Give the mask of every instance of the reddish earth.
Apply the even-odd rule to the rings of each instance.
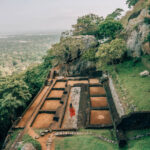
[[[93,125],[104,125],[104,124],[106,125],[109,124],[107,125],[112,124],[111,115],[110,117],[110,112],[109,111],[101,110],[92,110],[91,113],[90,120],[90,124]]]
[[[106,94],[105,89],[102,87],[90,87],[90,95],[102,95]]]
[[[40,109],[45,110],[56,110],[60,105],[61,107],[61,105],[60,101],[56,100],[46,100],[44,103],[43,107]]]
[[[53,87],[56,88],[65,88],[66,82],[56,82],[55,86]]]
[[[99,79],[96,79],[94,78],[89,80],[90,84],[95,84],[99,83]]]
[[[24,127],[26,124],[29,118],[30,118],[37,106],[40,102],[42,98],[48,89],[50,87],[46,86],[45,86],[41,93],[39,95],[35,100],[33,104],[32,104],[28,110],[24,115],[18,124],[17,127]]]
[[[73,86],[73,85],[83,83],[84,84],[88,84],[88,80],[80,80],[82,81],[78,80],[80,81],[68,81],[68,85]]]
[[[107,107],[108,106],[107,99],[106,97],[91,97],[90,100],[91,98],[91,103],[92,107],[98,108],[101,107]]]
[[[54,97],[59,98],[63,97],[62,96],[64,91],[62,90],[52,90],[48,96],[48,98]]]
[[[48,128],[52,122],[53,120],[54,114],[42,113],[38,114],[38,115],[35,120],[32,126],[34,128]]]

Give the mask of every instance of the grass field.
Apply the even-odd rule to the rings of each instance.
[[[55,145],[56,150],[102,150],[100,149],[105,150],[149,150],[150,148],[150,137],[146,137],[139,140],[131,141],[129,141],[127,146],[125,148],[119,149],[117,145],[111,144],[104,142],[97,138],[92,136],[71,136],[73,137],[60,138],[56,138],[55,143],[56,147]]]
[[[117,149],[117,145],[107,144],[109,143],[103,142],[97,138],[96,138],[92,136],[71,136],[73,137],[60,138],[62,139],[58,138],[55,140],[56,150],[101,150],[99,149],[108,150],[112,150]]]
[[[118,73],[112,73],[113,79],[115,81],[115,85],[121,101],[122,102],[126,112],[127,113],[135,111],[150,111],[150,78],[149,76],[145,77],[140,77],[139,73],[147,69],[142,63],[142,62],[133,63],[133,61],[127,61],[127,62],[117,65]]]

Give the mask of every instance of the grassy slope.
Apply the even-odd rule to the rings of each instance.
[[[117,146],[115,145],[109,144],[105,142],[101,142],[99,139],[92,136],[71,136],[73,137],[68,137],[60,139],[56,139],[55,143],[56,145],[56,150],[101,150],[99,149],[108,150],[112,150],[117,149]]]
[[[115,85],[121,101],[127,113],[134,111],[150,111],[150,77],[140,77],[139,73],[147,69],[141,62],[139,62],[134,65],[132,61],[126,61],[128,62],[124,62],[124,63],[117,66],[119,72],[116,74],[112,73],[114,81],[115,81]]]
[[[113,144],[111,144],[104,142],[97,138],[92,136],[74,136],[70,137],[62,138],[57,138],[55,141],[56,146],[56,150],[101,150],[99,149],[108,150],[119,150],[118,146]],[[139,140],[131,141],[129,141],[127,146],[121,150],[149,150],[150,146],[150,137],[146,137]]]

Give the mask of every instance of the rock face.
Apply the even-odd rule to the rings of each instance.
[[[91,71],[96,71],[95,63],[91,61],[88,61],[82,58],[83,54],[88,50],[91,48],[95,48],[98,44],[98,42],[94,36],[85,35],[87,36],[80,35],[82,36],[73,36],[69,38],[70,42],[66,41],[65,41],[67,46],[70,51],[68,55],[71,59],[65,58],[66,57],[61,54],[59,57],[62,55],[61,59],[66,61],[64,61],[56,62],[57,69],[56,71],[59,76],[66,76],[83,75],[90,75],[88,74],[93,72]],[[57,58],[56,60],[60,59],[61,58]],[[79,53],[80,50],[80,55]]]
[[[145,8],[146,9],[142,9],[139,13],[139,15],[135,18],[129,19],[129,20],[128,24],[126,28],[127,34],[127,41],[128,55],[133,57],[137,57],[141,56],[142,53],[145,53],[150,54],[150,50],[149,43],[144,43],[144,41],[150,31],[150,25],[149,25],[145,23],[144,22],[144,18],[146,17],[150,18],[149,11]]]
[[[142,77],[148,76],[150,74],[148,70],[144,70],[146,71],[141,72],[140,75]]]
[[[96,71],[95,63],[87,61],[85,61],[81,59],[78,59],[68,64],[64,65],[62,65],[59,69],[58,71],[57,69],[57,73],[58,75],[67,76],[72,76],[76,75],[76,76],[78,75],[83,76],[81,75],[86,76],[87,74],[87,77],[90,73],[91,75],[93,70],[93,72]]]
[[[23,150],[36,150],[32,144],[31,143],[27,143],[20,149]]]

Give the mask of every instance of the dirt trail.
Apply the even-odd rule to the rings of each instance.
[[[42,98],[48,89],[50,87],[46,86],[44,88],[39,95],[35,100],[33,103],[24,115],[18,124],[17,127],[24,127],[26,124],[29,118],[30,118],[38,104],[39,104]]]

